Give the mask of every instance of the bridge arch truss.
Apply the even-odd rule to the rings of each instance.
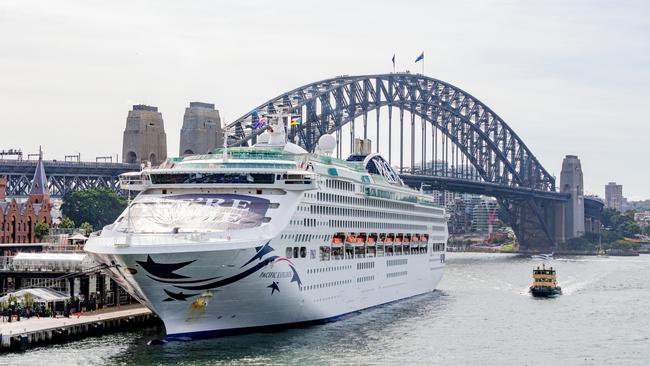
[[[320,135],[338,133],[340,143],[337,149],[339,153],[344,142],[340,132],[346,124],[350,132],[350,145],[355,137],[368,138],[369,111],[376,116],[376,130],[375,145],[378,152],[381,141],[380,130],[388,129],[388,145],[399,143],[399,172],[430,176],[456,174],[465,174],[470,165],[479,179],[489,183],[549,192],[555,191],[555,178],[546,171],[519,136],[492,110],[476,98],[463,90],[448,83],[419,74],[398,73],[391,74],[352,76],[342,76],[311,83],[282,94],[262,104],[228,125],[230,145],[240,145],[255,141],[264,128],[256,129],[251,128],[253,113],[275,113],[282,107],[302,116],[302,124],[290,127],[289,136],[309,151],[313,151]],[[405,111],[410,117],[410,146],[404,146],[409,137],[404,135]],[[454,164],[456,168],[440,170],[435,165],[436,160]],[[400,139],[395,142],[391,135],[393,122],[399,124]],[[415,144],[422,144],[420,162],[416,163]],[[410,163],[403,160],[405,148],[410,148]],[[415,128],[421,128],[421,141],[415,141]],[[399,121],[393,121],[393,111],[399,112]],[[358,118],[362,120],[361,131],[356,131]],[[388,109],[387,118],[380,119],[382,111]],[[420,126],[416,126],[416,119],[420,119]],[[435,162],[427,166],[426,160]]]

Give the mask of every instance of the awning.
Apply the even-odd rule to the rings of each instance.
[[[30,288],[28,289],[23,289],[6,295],[0,298],[0,302],[5,302],[9,300],[9,296],[13,295],[20,300],[24,298],[26,294],[31,294],[35,302],[60,302],[69,299],[69,297],[58,291],[48,288]]]
[[[54,262],[58,261],[73,262],[82,262],[86,258],[86,254],[80,253],[21,253],[16,254],[13,258],[13,263],[30,262]]]
[[[79,233],[77,233],[68,238],[68,240],[85,241],[89,239],[85,236]]]

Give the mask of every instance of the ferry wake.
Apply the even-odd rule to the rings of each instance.
[[[286,139],[287,117],[270,116],[268,129],[254,146],[217,149],[211,154],[172,158],[157,167],[123,175],[120,180],[123,188],[139,192],[117,220],[89,239],[84,249],[97,261],[106,265],[114,279],[162,319],[169,337],[200,337],[334,319],[347,313],[433,291],[444,273],[447,223],[444,209],[435,205],[431,198],[406,186],[386,160],[365,148],[342,161],[331,156],[337,141],[330,135],[321,136],[316,153],[311,154]]]

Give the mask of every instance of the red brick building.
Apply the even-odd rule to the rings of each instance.
[[[8,200],[6,196],[7,179],[0,175],[0,243],[28,243],[37,242],[35,231],[36,224],[40,222],[45,222],[52,226],[51,210],[52,206],[50,200],[46,177],[42,159],[39,159],[32,183],[29,197],[26,201],[18,202],[14,199]]]

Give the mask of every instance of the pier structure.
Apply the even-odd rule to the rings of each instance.
[[[102,268],[90,259],[79,245],[64,245],[48,243],[16,243],[14,244],[0,244],[0,295],[27,288],[48,287],[68,295],[75,302],[74,307],[79,309],[83,308],[90,309],[129,304],[134,301],[130,295],[105,273]]]
[[[59,343],[63,343],[88,337],[97,336],[114,332],[129,330],[160,324],[158,318],[148,309],[138,304],[108,311],[104,311],[75,314],[69,317],[41,318],[34,317],[17,321],[0,323],[0,352],[15,351],[23,351],[32,347]]]

